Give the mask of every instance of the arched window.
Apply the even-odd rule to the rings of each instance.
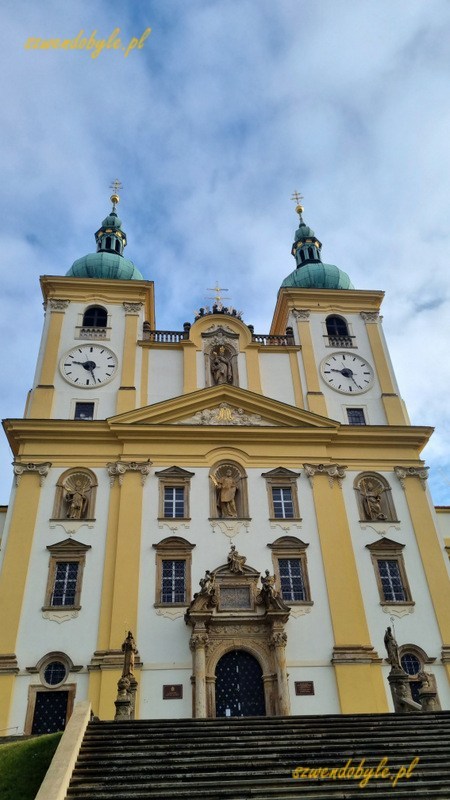
[[[308,250],[308,255],[310,259],[314,259],[314,252],[312,247],[309,247]]]
[[[119,240],[116,240],[115,245],[115,250],[120,253],[120,244]]]
[[[336,315],[331,315],[326,318],[325,324],[327,333],[325,334],[328,338],[329,345],[336,347],[349,347],[353,346],[353,341],[354,337],[350,334],[347,322],[343,317]]]
[[[426,652],[421,648],[413,644],[406,644],[399,647],[400,662],[404,671],[409,677],[409,686],[412,699],[417,702],[420,702],[419,694],[425,673],[428,681],[432,686],[436,690],[436,680],[434,675],[427,672],[425,665],[435,662],[435,658],[429,658]]]
[[[389,521],[398,521],[392,498],[391,488],[388,482],[383,476],[376,473],[367,472],[357,476],[354,483],[360,515],[360,521],[382,522]]]
[[[104,307],[98,306],[91,306],[84,312],[83,319],[83,327],[100,327],[105,328],[107,325],[107,318],[108,316],[107,311]]]
[[[106,237],[106,249],[111,249],[111,237],[107,236],[109,237]]]

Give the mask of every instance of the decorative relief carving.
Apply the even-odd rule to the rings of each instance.
[[[429,467],[416,467],[412,466],[408,467],[400,466],[395,466],[394,469],[395,473],[397,476],[403,489],[405,489],[405,478],[410,477],[417,477],[420,481],[423,489],[426,490],[426,482],[428,478],[428,473]]]
[[[242,408],[232,407],[226,403],[222,403],[217,407],[196,412],[192,417],[179,421],[174,424],[209,425],[227,425],[250,426],[273,426],[273,423],[262,419],[260,415],[254,414],[246,414]]]
[[[122,486],[124,477],[127,471],[134,472],[141,472],[141,482],[144,486],[147,476],[149,475],[152,462],[149,459],[144,462],[127,462],[123,461],[111,462],[106,465],[110,479],[111,488],[114,485],[116,477],[118,476],[119,486]]]
[[[13,465],[13,469],[15,477],[15,485],[18,486],[21,478],[24,473],[29,473],[36,472],[39,476],[40,486],[42,486],[51,466],[51,462],[34,463],[30,462],[25,464],[14,462]]]
[[[171,519],[167,518],[167,519],[158,521],[158,528],[162,529],[166,527],[171,531],[174,532],[181,528],[188,529],[190,528],[190,523],[185,521],[177,521],[177,518]]]
[[[180,607],[174,608],[164,608],[160,607],[156,609],[156,614],[172,620],[174,620],[184,616],[185,612],[185,609]]]
[[[271,521],[270,528],[273,529],[280,528],[284,532],[289,532],[292,528],[301,529],[302,527],[302,523],[298,521],[294,522],[287,520],[280,520],[278,521]]]
[[[45,619],[56,622],[59,624],[63,623],[75,618],[79,615],[79,610],[52,610],[50,611],[43,611],[41,616]]]
[[[236,520],[229,518],[231,519],[210,519],[211,526],[214,532],[218,527],[219,531],[231,539],[236,537],[241,532],[248,531],[250,524],[250,520]]]
[[[190,649],[193,650],[206,647],[209,641],[209,636],[205,633],[195,633],[191,635],[190,642]]]
[[[378,311],[361,311],[360,314],[361,317],[365,323],[377,323],[377,322],[382,320],[382,318],[379,313]]]
[[[399,606],[395,605],[383,605],[382,608],[383,612],[391,616],[394,616],[398,618],[414,613],[415,606],[413,605]]]
[[[48,304],[50,311],[63,312],[68,308],[70,301],[63,299],[49,299]]]
[[[296,320],[309,320],[310,316],[310,311],[306,309],[293,309],[292,312],[293,315]]]
[[[287,634],[283,632],[278,631],[273,633],[270,638],[270,647],[285,647],[287,643]]]
[[[242,625],[236,624],[234,625],[215,625],[211,631],[212,635],[223,636],[248,635],[266,634],[265,628],[258,624],[250,625],[252,624],[246,624]]]
[[[125,315],[138,315],[144,304],[143,302],[123,302],[123,306],[125,310]]]
[[[367,523],[361,522],[361,530],[372,530],[379,535],[383,536],[387,536],[391,529],[399,531],[401,530],[400,524],[395,524],[389,523],[373,525]]]
[[[332,488],[336,479],[339,486],[342,487],[342,481],[345,477],[345,471],[348,467],[336,464],[320,464],[316,465],[312,464],[304,464],[305,471],[312,484],[314,478],[317,474],[327,475],[331,489]]]
[[[296,618],[310,613],[312,608],[312,604],[307,606],[294,606],[290,607],[291,609],[291,613],[290,611],[291,616]]]
[[[76,534],[81,527],[85,526],[91,529],[94,528],[94,524],[95,520],[57,520],[52,519],[50,523],[50,529],[54,529],[58,527],[62,527],[66,534],[70,536]]]

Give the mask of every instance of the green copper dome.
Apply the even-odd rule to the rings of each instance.
[[[97,247],[97,252],[91,253],[76,260],[65,276],[71,277],[128,280],[143,280],[143,277],[131,261],[123,256],[123,251],[127,243],[126,235],[122,228],[122,222],[116,212],[116,205],[119,201],[118,193],[114,193],[111,197],[113,208],[103,221],[100,229],[96,231],[95,236]],[[114,189],[119,181],[114,181]]]
[[[119,254],[101,251],[96,253],[91,253],[76,260],[66,275],[70,277],[111,279],[126,280],[143,280],[143,276],[130,260],[125,258]]]
[[[319,262],[305,265],[296,269],[282,281],[282,287],[293,288],[324,289],[355,289],[347,274],[334,265]]]
[[[295,270],[286,277],[282,283],[282,287],[312,289],[355,289],[347,274],[334,265],[322,263],[321,252],[322,245],[312,229],[302,219],[303,207],[297,204],[296,210],[299,215],[300,224],[295,233],[295,237],[291,252],[295,259],[297,266]],[[294,199],[300,196],[295,192]]]

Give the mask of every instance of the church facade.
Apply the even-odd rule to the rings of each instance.
[[[123,254],[127,239],[112,196],[113,208],[96,233],[97,251],[77,260],[65,276],[42,276],[45,319],[35,378],[23,419],[6,419],[4,426],[14,457],[14,485],[4,527],[0,553],[0,732],[43,732],[63,728],[75,701],[90,698],[95,715],[111,719],[123,662],[122,644],[131,630],[137,649],[134,660],[136,718],[392,712],[384,637],[387,626],[394,626],[402,667],[409,676],[411,696],[416,698],[422,672],[431,673],[441,707],[450,709],[450,586],[449,575],[450,517],[445,508],[435,510],[427,486],[427,468],[419,457],[433,430],[410,424],[394,375],[382,329],[380,291],[355,290],[345,272],[321,261],[321,244],[296,207],[300,220],[292,250],[297,266],[281,285],[269,334],[259,334],[219,298],[178,331],[156,329],[154,287]]]

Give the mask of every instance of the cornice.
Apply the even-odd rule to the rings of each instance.
[[[320,310],[325,311],[331,310],[335,312],[350,313],[358,313],[362,311],[379,311],[384,297],[384,292],[375,290],[348,290],[310,289],[280,288],[278,295],[270,332],[273,335],[284,333],[287,323],[289,311],[295,308],[314,311]]]
[[[75,278],[64,276],[49,276],[45,275],[40,277],[41,288],[45,304],[49,300],[62,298],[68,300],[91,303],[93,302],[116,303],[121,305],[124,301],[134,303],[139,302],[144,304],[145,310],[145,316],[153,329],[155,325],[154,304],[154,281],[134,280],[130,281],[107,279],[81,278]]]

